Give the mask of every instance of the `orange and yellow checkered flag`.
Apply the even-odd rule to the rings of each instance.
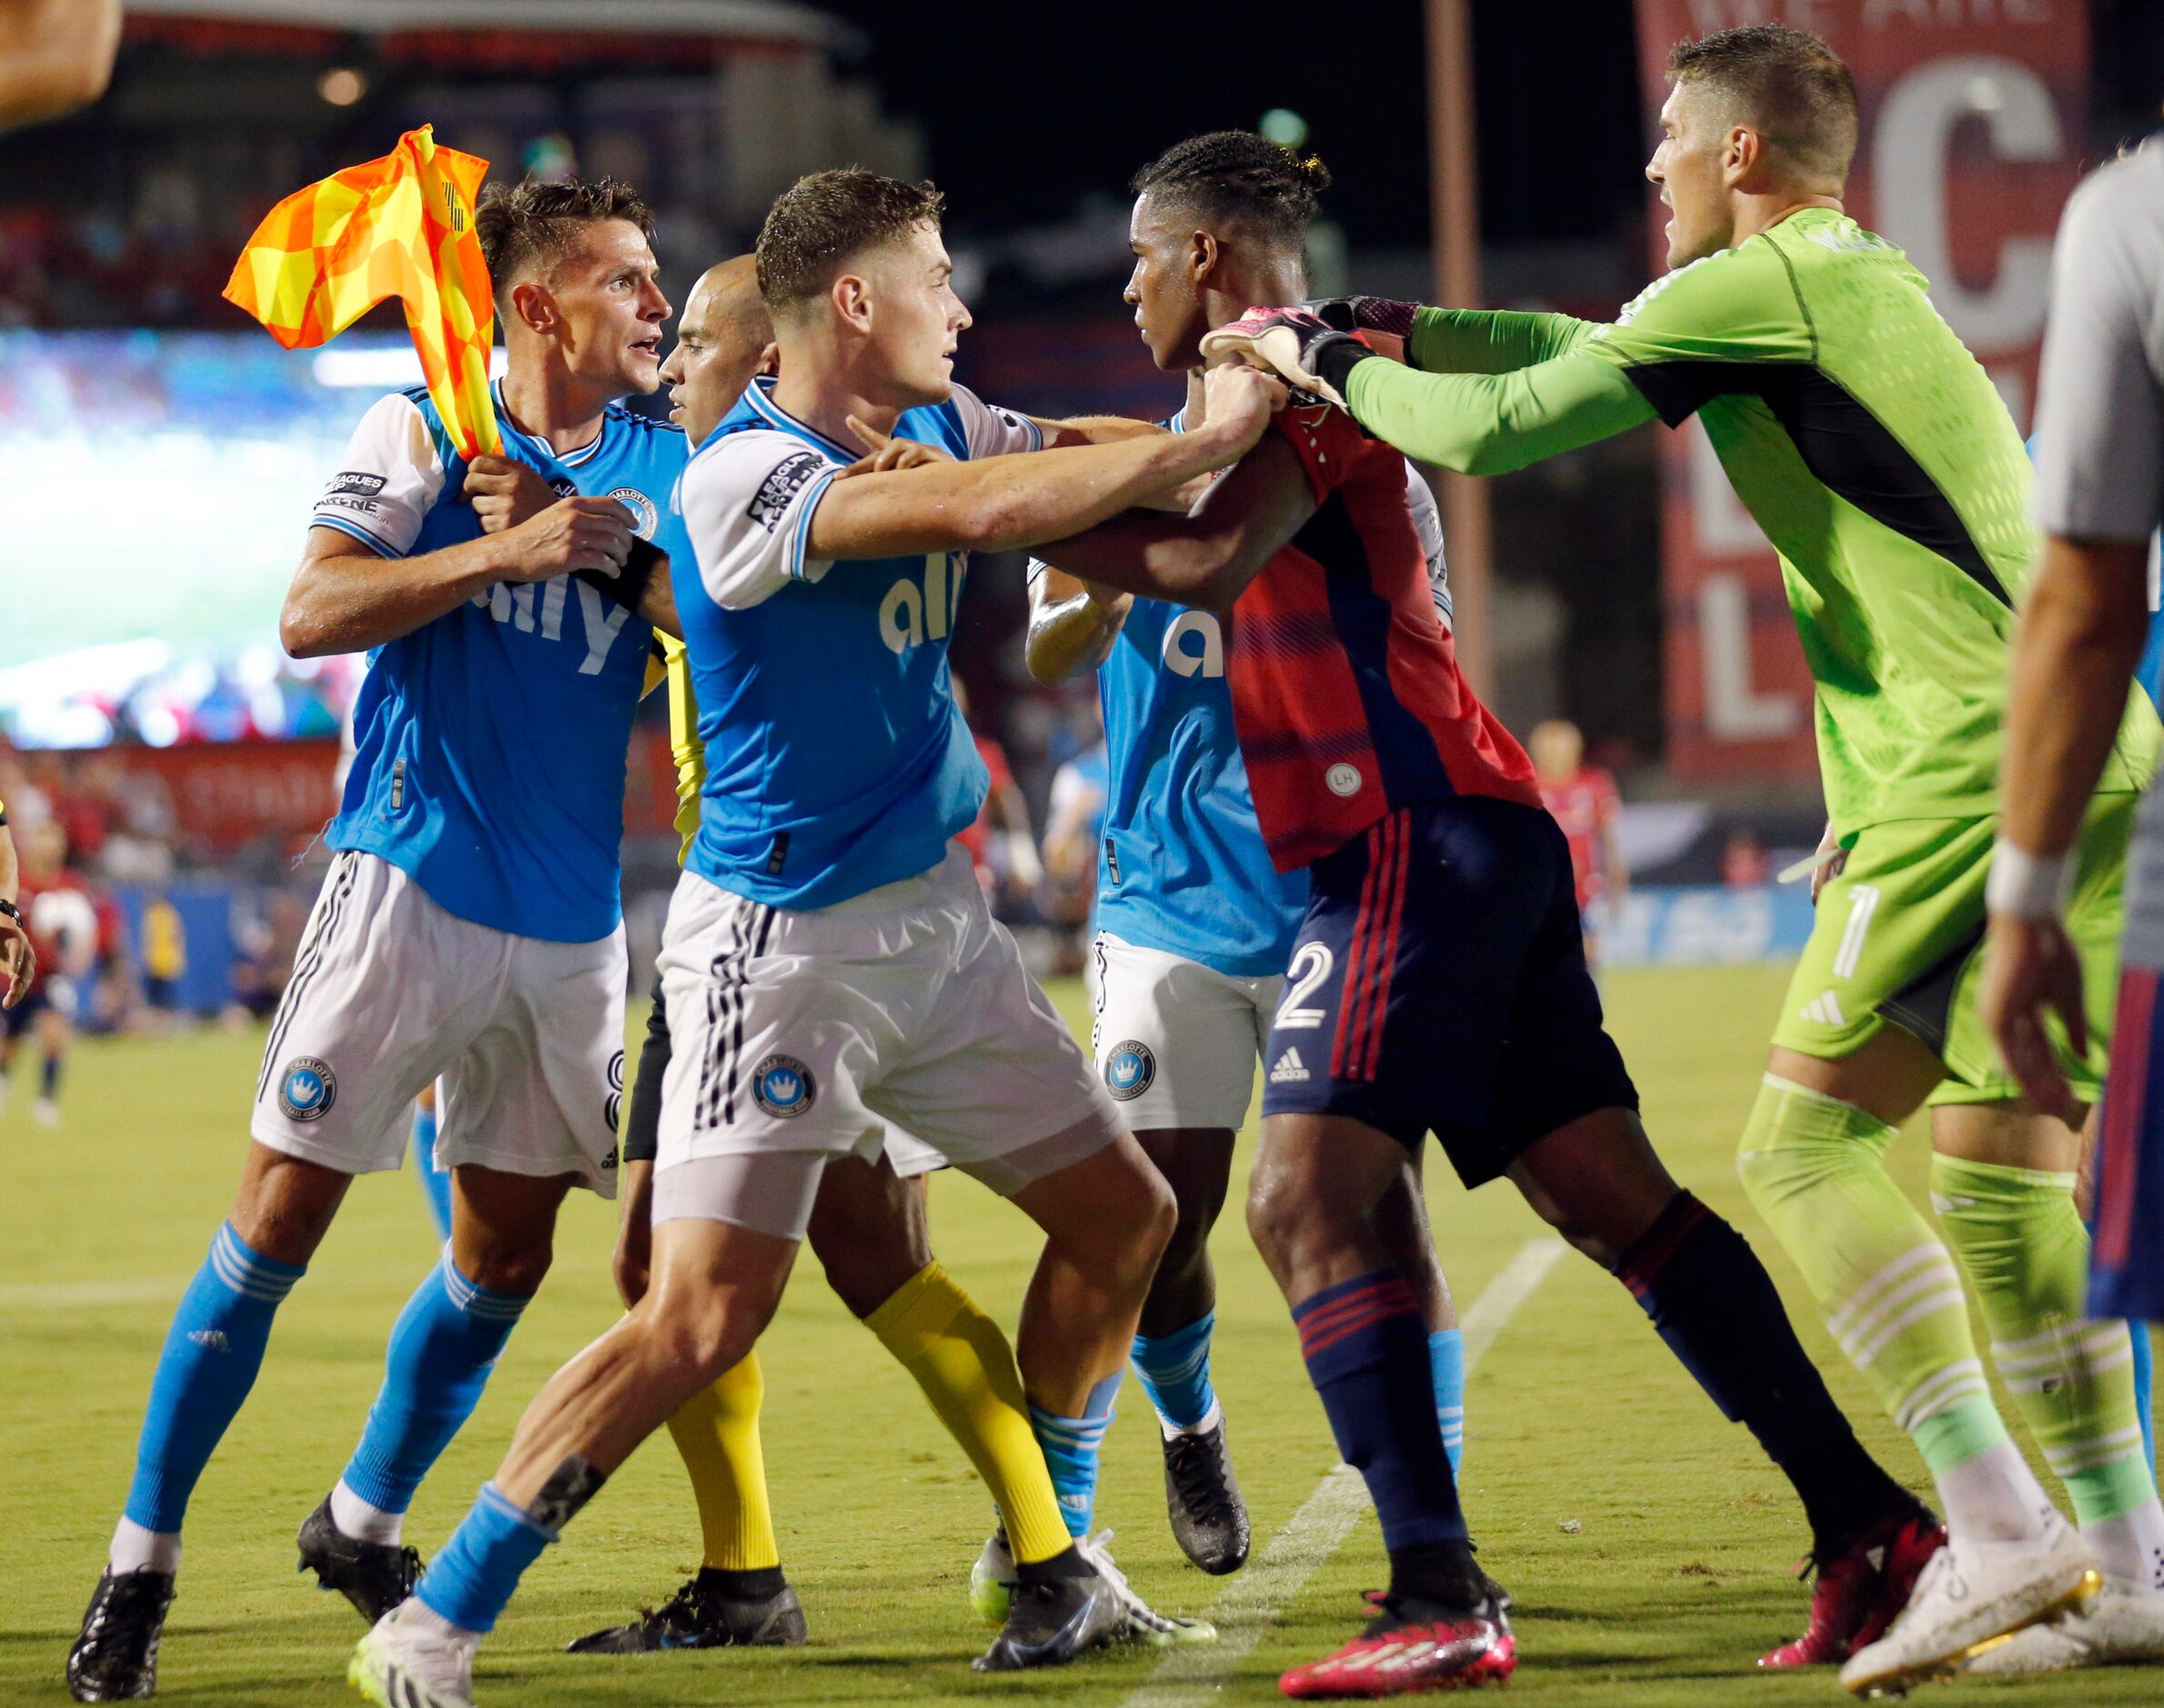
[[[391,155],[343,170],[282,200],[259,225],[237,264],[223,295],[258,320],[287,349],[322,346],[380,301],[400,297],[430,395],[459,453],[466,457],[501,450],[488,386],[488,366],[493,327],[492,291],[475,226],[474,209],[488,162],[434,144],[432,126],[404,134]]]

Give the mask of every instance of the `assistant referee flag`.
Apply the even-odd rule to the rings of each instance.
[[[285,348],[320,347],[382,300],[401,299],[431,397],[463,457],[500,451],[500,439],[488,386],[493,322],[491,286],[475,226],[475,204],[488,163],[473,156],[435,146],[431,126],[406,133],[389,155],[339,172],[280,201],[258,226],[237,264],[223,295],[258,320]]]

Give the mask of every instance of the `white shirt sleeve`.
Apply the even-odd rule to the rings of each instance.
[[[1041,449],[1044,446],[1042,433],[1030,418],[1013,411],[987,405],[967,387],[955,386],[951,396],[963,425],[969,455],[971,459]]]
[[[1416,466],[1408,458],[1405,463],[1408,504],[1427,569],[1434,602],[1445,628],[1453,627],[1453,605],[1448,581],[1444,544],[1438,507],[1431,487]]]
[[[707,593],[722,608],[745,609],[762,602],[792,581],[818,581],[831,563],[806,558],[810,522],[820,499],[840,471],[840,466],[790,434],[753,429],[730,435],[701,449],[679,480],[678,502]]]
[[[411,549],[426,517],[443,489],[447,472],[418,407],[402,393],[379,398],[357,426],[337,474],[334,476],[315,505],[310,525],[334,528],[361,540],[384,557],[401,558]]]
[[[2037,417],[2036,518],[2046,531],[2064,538],[2134,541],[2147,538],[2164,520],[2164,144],[2155,143],[2093,175],[2069,202],[2055,246],[2050,311],[2044,348]]]

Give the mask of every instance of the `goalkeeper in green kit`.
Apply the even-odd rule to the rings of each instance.
[[[1455,312],[1362,297],[1249,314],[1203,347],[1259,361],[1344,406],[1367,431],[1416,457],[1474,475],[1505,471],[1658,418],[1673,427],[1697,414],[1740,497],[1775,546],[1817,691],[1817,734],[1830,827],[1816,888],[1818,924],[1791,983],[1738,1156],[1743,1182],[1827,1312],[1828,1329],[1928,1462],[1950,1539],[1894,1623],[1806,1636],[1800,1659],[1847,1660],[1842,1681],[1859,1694],[1896,1690],[1952,1671],[2019,1673],[2088,1662],[2164,1659],[2164,1523],[2134,1415],[2127,1327],[2083,1317],[2088,1241],[2072,1198],[2081,1135],[2026,1100],[1998,1060],[1976,1010],[2010,635],[2036,549],[2023,443],[1989,378],[1928,302],[1926,282],[1897,248],[1848,218],[1839,201],[1857,129],[1847,69],[1816,36],[1763,25],[1725,31],[1675,50],[1660,146],[1646,173],[1670,206],[1668,272],[1606,326],[1555,315]],[[2082,1102],[2098,1101],[2109,1027],[2124,861],[2135,803],[2156,751],[2156,718],[2136,695],[2088,814],[2066,919],[2088,974],[2089,1051],[2063,1064]],[[2012,1442],[1991,1399],[1969,1326],[1964,1272],[1988,1324],[1998,1370],[2079,1520],[2067,1525]],[[1883,1161],[1901,1121],[1931,1107],[1932,1194],[1952,1253],[1890,1179]]]

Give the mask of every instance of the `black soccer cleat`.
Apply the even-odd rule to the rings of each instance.
[[[1005,1623],[988,1651],[971,1663],[973,1671],[989,1673],[1023,1670],[1066,1664],[1086,1651],[1119,1640],[1129,1631],[1128,1614],[1114,1587],[1095,1572],[1014,1586]]]
[[[659,1608],[644,1609],[634,1622],[589,1633],[569,1643],[567,1653],[622,1654],[735,1646],[799,1646],[809,1641],[805,1613],[794,1590],[784,1582],[777,1593],[757,1598],[738,1598],[702,1589],[696,1579],[686,1582],[672,1599]]]
[[[146,1699],[155,1695],[158,1653],[166,1614],[175,1597],[174,1573],[141,1570],[116,1575],[108,1568],[102,1574],[66,1663],[66,1677],[72,1697],[79,1703],[100,1703]]]
[[[315,1572],[320,1590],[340,1592],[370,1626],[408,1600],[423,1572],[423,1562],[416,1548],[357,1541],[338,1530],[331,1515],[328,1496],[302,1524],[296,1539],[300,1556],[297,1570]]]
[[[1190,1561],[1207,1573],[1220,1575],[1237,1572],[1248,1559],[1251,1543],[1250,1521],[1229,1456],[1222,1412],[1213,1427],[1203,1432],[1176,1434],[1163,1441],[1164,1482],[1169,1518],[1173,1536]]]

